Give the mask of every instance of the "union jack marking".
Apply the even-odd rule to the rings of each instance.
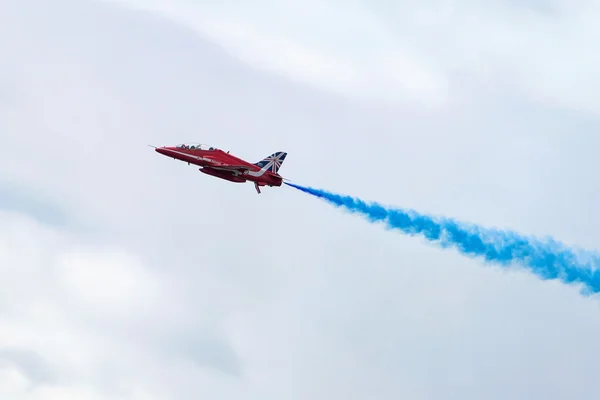
[[[269,170],[270,172],[277,173],[283,162],[287,154],[284,152],[275,153],[256,164],[258,166],[262,169]]]

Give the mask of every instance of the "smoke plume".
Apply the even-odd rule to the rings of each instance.
[[[369,203],[354,197],[332,193],[322,190],[293,184],[286,181],[287,185],[324,200],[347,211],[361,215],[373,223],[384,223],[388,228],[400,231],[405,234],[422,237],[445,248],[454,248],[465,255],[482,259],[486,262],[508,267],[517,263],[525,267],[538,277],[545,280],[559,280],[567,284],[582,284],[582,294],[594,294],[600,292],[600,273],[597,268],[600,264],[600,257],[595,254],[588,254],[568,247],[552,239],[541,239],[523,236],[515,232],[484,228],[476,225],[458,222],[448,218],[427,216],[414,211],[395,208],[389,208],[376,203]]]

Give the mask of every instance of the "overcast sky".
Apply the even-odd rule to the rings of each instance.
[[[597,361],[600,357],[600,309],[598,299],[581,297],[577,288],[539,280],[523,270],[503,270],[376,226],[287,187],[266,189],[258,196],[251,184],[234,184],[199,173],[197,168],[161,156],[148,146],[194,141],[214,145],[254,162],[280,150],[289,153],[279,173],[293,181],[388,204],[530,234],[552,236],[571,245],[594,249],[600,241],[600,185],[597,178],[600,118],[599,5],[590,1],[333,1],[182,1],[2,0],[0,8],[0,399],[31,400],[296,399],[521,400],[589,397],[597,392]]]

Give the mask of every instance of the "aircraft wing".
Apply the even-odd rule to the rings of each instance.
[[[243,171],[250,170],[251,168],[247,166],[239,165],[221,165],[217,166],[215,165],[211,165],[210,168],[217,170],[233,171],[237,171],[241,172]]]
[[[251,169],[252,168],[247,166],[241,165],[223,165],[215,166],[217,165],[213,165],[205,167],[204,168],[222,171],[226,171],[231,172],[235,175],[240,175],[246,171]]]

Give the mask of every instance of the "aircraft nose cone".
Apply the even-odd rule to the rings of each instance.
[[[157,152],[161,154],[165,155],[167,154],[167,150],[163,147],[158,147],[154,150]]]

